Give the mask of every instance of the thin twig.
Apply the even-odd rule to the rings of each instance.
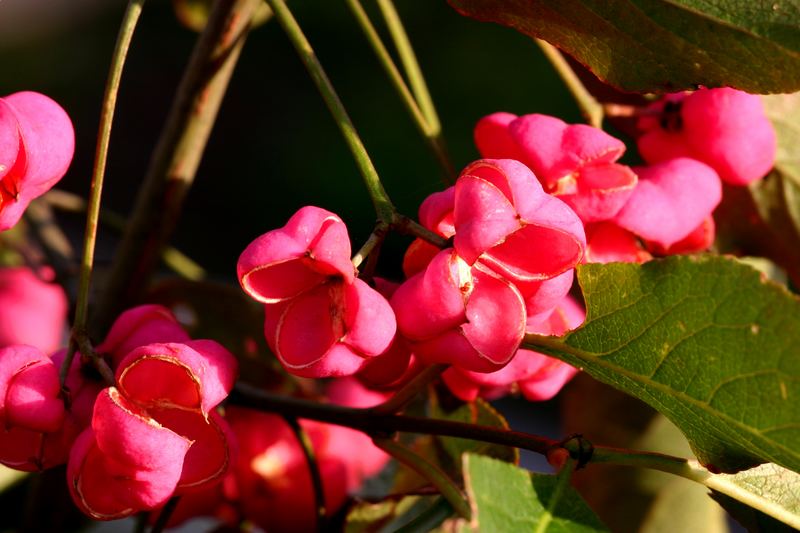
[[[327,520],[327,511],[325,501],[324,487],[318,462],[317,462],[313,444],[308,434],[301,426],[296,418],[292,416],[284,416],[284,418],[292,430],[303,452],[308,467],[314,493],[315,501],[315,508],[317,513],[316,530],[322,532],[326,530]]]
[[[459,515],[466,519],[470,518],[471,510],[464,493],[454,481],[443,471],[435,465],[398,442],[391,439],[375,438],[374,444],[419,474],[437,488],[442,495]]]
[[[441,123],[414,51],[398,13],[391,0],[378,0],[378,4],[395,45],[414,94],[429,127],[431,144],[438,161],[445,171],[447,183],[453,183],[456,177],[456,173],[449,156],[442,132]]]
[[[78,349],[83,357],[90,361],[91,363],[101,376],[106,384],[112,387],[116,382],[114,373],[104,359],[100,355],[96,353],[87,335],[85,335],[76,335],[75,340]]]
[[[368,408],[353,408],[321,403],[269,393],[248,385],[239,383],[228,398],[231,403],[265,411],[344,426],[364,432],[378,439],[385,439],[397,432],[405,432],[462,438],[523,449],[550,456],[557,449],[566,450],[572,460],[576,462],[576,468],[586,463],[600,463],[653,469],[686,478],[733,497],[779,520],[792,524],[795,517],[788,517],[767,500],[750,493],[744,494],[741,488],[729,480],[730,476],[713,474],[693,460],[659,453],[624,449],[593,445],[580,436],[570,437],[561,441],[502,428],[421,417],[376,413]]]
[[[165,246],[160,257],[166,266],[184,278],[194,281],[200,281],[206,277],[206,272],[198,263],[176,248],[171,246]],[[87,202],[79,196],[59,189],[51,189],[42,198],[46,203],[57,209],[68,212],[81,213],[86,212]],[[100,223],[120,233],[124,232],[127,221],[121,214],[104,208],[100,212]]]
[[[372,411],[377,414],[392,414],[400,411],[423,391],[427,389],[428,385],[437,380],[448,366],[445,364],[435,364],[427,367],[411,380],[398,390],[396,391],[394,395],[384,402],[371,408]]]
[[[558,49],[544,40],[539,39],[535,39],[537,44],[555,69],[569,90],[579,107],[584,117],[590,125],[598,128],[602,127],[604,112],[603,107],[586,88],[567,61]]]
[[[446,420],[391,414],[374,413],[370,408],[352,408],[329,404],[323,404],[307,400],[266,392],[243,383],[238,383],[229,397],[231,403],[270,412],[274,412],[353,428],[378,437],[384,437],[399,431],[464,438],[526,449],[545,455],[552,447],[560,445],[559,441],[547,438],[495,427],[482,426]]]
[[[389,227],[387,223],[383,222],[379,222],[374,229],[365,243],[356,253],[351,260],[355,268],[358,268],[364,260],[366,258],[370,256],[376,248],[379,248],[385,237]]]
[[[75,315],[72,331],[73,337],[86,337],[88,315],[89,295],[100,207],[110,135],[122,71],[133,34],[143,7],[145,0],[130,0],[124,15],[113,54],[102,105],[96,150],[88,206],[85,232]],[[76,343],[71,342],[61,370],[61,377],[65,378],[74,358]]]
[[[161,533],[165,528],[177,505],[180,500],[180,496],[174,496],[169,499],[162,509],[151,530],[150,533]]]
[[[420,78],[414,78],[418,95],[417,98],[427,106],[428,117],[423,113],[418,102],[407,85],[391,56],[359,0],[347,0],[348,5],[365,34],[368,41],[414,122],[434,153],[445,174],[445,183],[452,183],[455,178],[455,171],[447,153],[439,121],[420,70],[416,64],[416,59],[402,27],[399,17],[394,13],[395,17],[391,18],[392,35],[396,42],[397,48],[410,53],[411,60],[402,56],[403,62],[410,61],[416,68],[405,65],[410,78],[413,73]],[[404,36],[407,48],[401,46],[397,40]],[[393,5],[389,10],[393,12]],[[389,18],[384,14],[389,23]]]
[[[407,216],[398,213],[394,216],[391,228],[402,234],[412,235],[420,238],[435,246],[443,249],[452,246],[451,241],[431,231]]]
[[[356,162],[379,219],[384,222],[392,223],[395,213],[395,209],[386,192],[375,168],[342,102],[317,57],[311,45],[284,0],[265,0],[272,9],[277,20],[291,41],[337,124]]]
[[[462,438],[525,449],[545,455],[557,448],[565,448],[575,460],[586,460],[591,463],[603,463],[650,468],[677,475],[703,483],[703,477],[711,475],[707,470],[702,469],[705,474],[695,468],[694,463],[688,459],[652,452],[630,450],[595,445],[590,456],[586,456],[586,439],[571,437],[561,441],[508,429],[438,419],[391,414],[375,413],[371,408],[353,408],[315,402],[267,392],[243,383],[238,383],[229,397],[230,403],[270,412],[276,412],[302,418],[349,427],[382,438],[397,432],[408,432]]]
[[[108,281],[93,319],[92,332],[99,335],[104,333],[116,316],[139,295],[148,282],[157,264],[162,249],[173,233],[187,193],[194,179],[229,81],[249,30],[251,17],[260,0],[217,0],[214,4],[209,20],[194,49],[177,91],[171,110],[152,157],[125,233],[117,251]]]
[[[431,130],[435,134],[441,133],[441,124],[431,96],[414,51],[398,13],[391,0],[378,0],[377,3],[386,23],[407,75],[413,92]]]

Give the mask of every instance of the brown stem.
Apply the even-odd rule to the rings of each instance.
[[[231,403],[259,410],[329,423],[359,430],[377,439],[386,438],[397,432],[406,432],[462,438],[524,449],[545,455],[559,448],[566,450],[579,468],[587,463],[603,463],[642,467],[658,470],[701,482],[710,475],[707,470],[695,466],[693,462],[683,458],[658,453],[592,445],[589,441],[579,435],[571,436],[561,441],[507,429],[438,419],[391,414],[377,413],[368,408],[352,408],[300,399],[267,392],[246,384],[238,383],[228,398]]]
[[[180,496],[173,496],[164,506],[161,511],[152,528],[150,533],[160,533],[164,530],[176,507],[180,500]]]
[[[88,359],[101,376],[107,385],[112,386],[116,384],[114,373],[104,359],[95,350],[85,332],[76,332],[74,335],[76,345],[83,358]]]
[[[116,316],[140,294],[156,267],[163,248],[175,228],[186,194],[193,181],[223,97],[249,29],[251,18],[260,0],[216,0],[204,31],[199,38],[180,84],[169,115],[152,158],[142,187],[139,192],[130,222],[115,257],[110,276],[93,319],[92,332],[101,337]]]
[[[392,414],[400,411],[415,398],[433,382],[437,380],[448,367],[448,365],[442,364],[435,364],[427,367],[397,391],[394,395],[384,402],[371,408],[374,413],[381,414]]]
[[[402,234],[406,234],[421,238],[426,241],[440,248],[445,248],[453,245],[450,241],[431,231],[407,216],[399,214],[395,214],[391,227],[395,230]]]
[[[376,413],[369,409],[352,408],[320,403],[266,392],[240,382],[228,398],[234,404],[270,412],[278,412],[282,414],[339,425],[356,429],[380,438],[399,432],[408,432],[464,438],[526,449],[545,455],[554,446],[560,446],[559,441],[547,438],[495,427],[483,426],[438,419],[391,414]]]

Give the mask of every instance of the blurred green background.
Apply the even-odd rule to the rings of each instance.
[[[274,21],[251,32],[226,96],[173,243],[206,267],[214,277],[233,280],[237,256],[254,237],[281,225],[300,205],[315,204],[338,213],[348,224],[355,250],[369,234],[375,218],[358,171],[332,119],[281,29]],[[472,143],[472,127],[481,116],[498,110],[555,114],[571,122],[580,120],[579,112],[533,41],[508,29],[463,18],[441,1],[397,0],[396,5],[406,25],[439,112],[455,166],[460,168],[479,156]],[[0,5],[0,64],[7,75],[0,77],[0,96],[21,90],[39,90],[60,102],[74,120],[77,138],[76,158],[60,187],[87,197],[102,92],[116,34],[126,2],[119,0],[1,0]],[[425,195],[442,188],[439,168],[414,126],[343,1],[293,0],[291,5],[347,107],[394,202],[403,213],[414,216]],[[152,0],[146,4],[124,73],[109,155],[104,205],[122,213],[128,213],[197,34],[180,25],[168,0]],[[399,277],[399,258],[407,239],[391,238],[378,269],[388,276]],[[110,259],[115,235],[108,232],[98,259],[100,267]],[[363,2],[389,43],[374,2]],[[83,222],[74,220],[79,235]]]

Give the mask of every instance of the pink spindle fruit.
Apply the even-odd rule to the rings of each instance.
[[[109,364],[112,369],[116,369],[120,361],[133,349],[147,344],[172,342],[179,343],[189,341],[190,337],[181,326],[170,310],[160,305],[149,304],[135,307],[125,311],[117,317],[103,342],[96,347],[96,352],[109,356]]]
[[[648,261],[653,258],[648,251],[643,248],[636,235],[612,222],[605,221],[588,225],[586,229],[587,241],[587,248],[585,260],[588,263],[602,263],[619,262],[642,263]]]
[[[666,161],[649,166],[636,168],[640,180],[631,198],[614,219],[619,226],[632,232],[646,240],[667,247],[684,239],[708,217],[721,200],[722,192],[720,180],[712,168],[696,160],[685,158],[679,158]]]
[[[232,388],[236,373],[236,359],[215,341],[197,340],[184,343],[151,344],[135,348],[122,359],[116,371],[117,386],[104,389],[95,400],[91,427],[84,431],[73,446],[68,465],[68,478],[73,499],[81,510],[99,521],[125,517],[142,510],[150,510],[162,505],[174,494],[205,489],[220,481],[231,464],[231,432],[224,420],[213,410]]]
[[[44,281],[27,267],[0,268],[0,347],[15,344],[26,344],[35,346],[48,354],[58,349],[64,336],[68,307],[67,297],[63,289],[58,285]]]
[[[651,114],[642,118],[639,124],[644,133],[637,141],[642,157],[651,164],[679,157],[686,157],[699,160],[713,168],[722,180],[731,185],[745,185],[765,176],[773,166],[777,147],[776,135],[770,120],[766,117],[761,97],[730,88],[703,89],[690,93],[678,93],[667,96],[649,108]]]
[[[355,271],[350,260],[350,244],[344,223],[334,214],[316,207],[306,206],[293,215],[284,227],[264,234],[248,246],[239,259],[237,269],[242,288],[255,299],[266,304],[265,336],[274,353],[289,372],[306,377],[346,376],[358,372],[369,359],[387,351],[394,337],[396,328],[394,315],[386,299],[354,275]]]
[[[340,426],[328,425],[330,435],[325,449],[328,456],[337,458],[344,464],[347,475],[347,487],[349,491],[355,491],[361,486],[364,480],[379,473],[391,458],[387,454],[373,444],[372,439],[363,432]],[[337,405],[358,408],[365,408],[372,407],[381,403],[387,399],[389,395],[369,390],[359,383],[355,378],[349,377],[331,381],[326,390],[326,395],[331,402]]]
[[[400,286],[392,296],[391,303],[396,312],[399,332],[410,341],[413,353],[427,363],[447,363],[479,372],[493,371],[507,364],[516,351],[525,331],[526,314],[523,297],[515,286],[479,263],[470,266],[451,248],[442,251],[433,259],[424,272],[417,274]]]
[[[551,399],[578,370],[558,360],[530,350],[520,349],[509,364],[496,372],[488,373],[472,372],[453,366],[443,374],[444,381],[455,395],[465,401],[471,401],[480,396],[489,399],[495,399],[507,394],[515,384],[527,399],[534,401],[541,401]],[[562,335],[566,332],[579,326],[585,320],[585,312],[571,297],[565,297],[550,317],[536,325],[531,327],[529,331],[547,335]]]
[[[561,201],[545,193],[533,173],[521,163],[513,160],[479,160],[466,167],[462,172],[455,186],[454,217],[454,246],[459,255],[471,266],[478,260],[511,281],[529,282],[550,279],[571,269],[581,260],[585,246],[585,237],[582,223],[572,210]]]
[[[386,299],[360,279],[355,279],[350,285],[338,280],[332,280],[286,302],[266,307],[265,333],[268,344],[286,369],[296,375],[308,377],[346,376],[354,374],[364,367],[368,360],[385,352],[390,346],[396,331],[395,316]]]
[[[625,144],[599,129],[583,124],[569,125],[557,118],[539,114],[519,116],[508,113],[499,112],[485,117],[477,123],[474,134],[477,147],[484,158],[509,158],[521,161],[531,169],[548,191],[565,202],[586,222],[605,220],[614,216],[625,203],[637,181],[637,176],[629,167],[616,163],[625,151]]]
[[[285,421],[280,416],[237,407],[228,407],[227,417],[239,443],[239,455],[231,475],[225,481],[224,486],[226,498],[236,502],[244,518],[269,531],[315,531],[317,515],[311,477],[306,460],[294,434]],[[341,461],[331,459],[327,451],[328,425],[303,421],[302,424],[313,444],[322,480],[327,516],[333,515],[345,502],[347,487],[347,475],[345,466]],[[353,454],[352,448],[348,453]]]
[[[60,386],[57,368],[51,359],[37,348],[27,345],[13,345],[0,348],[0,464],[19,470],[34,471],[46,469],[63,462],[68,444],[63,441],[61,432],[65,419],[65,409],[63,400],[60,396]]]
[[[270,231],[253,241],[240,256],[237,266],[238,277],[244,290],[253,298],[265,304],[272,304],[288,300],[325,283],[333,277],[351,284],[356,273],[350,260],[351,249],[346,227],[338,216],[319,207],[307,206],[297,211],[282,228]]]
[[[46,96],[35,92],[18,92],[0,99],[0,231],[8,229],[16,224],[25,209],[33,199],[43,194],[63,177],[72,159],[74,150],[74,131],[70,120],[65,111],[55,102]]]

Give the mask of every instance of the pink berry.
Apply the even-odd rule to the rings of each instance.
[[[364,385],[373,389],[393,389],[400,386],[409,379],[419,370],[420,364],[414,356],[408,343],[401,335],[396,335],[390,346],[384,353],[369,359],[356,376]],[[390,298],[400,285],[378,277],[373,280],[377,291],[386,298]]]
[[[525,300],[527,324],[537,324],[552,314],[556,306],[568,294],[573,284],[574,268],[550,279],[524,283],[519,281],[515,284]]]
[[[777,147],[776,135],[773,126],[765,114],[763,104],[759,96],[729,88],[703,89],[690,93],[677,93],[666,97],[649,108],[654,115],[644,117],[639,124],[645,133],[638,139],[638,146],[643,158],[651,164],[678,157],[688,157],[702,161],[714,169],[722,180],[732,185],[745,185],[765,176],[773,166]]]
[[[236,375],[237,363],[233,355],[215,341],[205,340],[196,340],[183,343],[158,343],[141,346],[131,351],[121,362],[115,375],[120,392],[143,408],[166,406],[198,412],[205,416],[224,399],[232,388]]]
[[[189,341],[190,337],[181,326],[170,310],[160,305],[149,304],[135,307],[124,312],[116,319],[103,342],[96,347],[96,352],[109,356],[111,369],[116,369],[120,361],[132,350],[137,347],[153,343],[175,342],[179,343]]]
[[[34,346],[49,354],[59,348],[65,333],[68,305],[65,291],[58,285],[44,281],[28,268],[0,268],[0,346],[23,344]]]
[[[280,416],[237,407],[228,407],[227,417],[239,443],[239,454],[231,475],[224,482],[225,496],[236,503],[245,519],[268,531],[314,531],[316,526],[316,508],[310,473],[304,456],[295,436],[287,424]],[[329,517],[333,515],[345,502],[347,490],[347,475],[345,465],[327,452],[326,443],[330,437],[328,424],[304,421],[300,423],[306,431],[314,447],[323,484],[325,506]]]
[[[60,386],[58,369],[52,360],[37,348],[26,345],[12,345],[0,349],[0,464],[19,470],[28,471],[43,470],[64,463],[70,445],[78,430],[68,423],[64,403],[60,395]]]
[[[92,427],[84,431],[73,446],[67,469],[68,484],[75,503],[82,511],[97,520],[111,520],[129,516],[139,511],[154,508],[164,503],[172,495],[180,478],[185,456],[192,444],[190,440],[157,423],[134,404],[125,398],[114,387],[105,389],[97,398]]]
[[[644,249],[636,235],[612,222],[605,221],[588,225],[586,229],[587,241],[587,248],[585,260],[588,263],[599,263],[620,262],[643,263],[653,258],[648,251]]]
[[[578,370],[558,360],[530,350],[520,349],[508,365],[497,371],[489,373],[473,372],[454,366],[447,370],[443,375],[444,381],[455,395],[465,401],[471,401],[479,397],[494,399],[506,395],[515,384],[527,399],[534,401],[551,399]],[[531,326],[529,330],[536,333],[550,335],[560,335],[579,326],[585,320],[585,311],[570,297],[564,297],[550,317],[536,325]]]
[[[359,372],[368,359],[386,351],[394,338],[396,326],[393,312],[386,299],[355,276],[355,270],[350,260],[350,243],[344,223],[334,214],[316,207],[307,206],[299,210],[284,227],[264,234],[248,246],[241,256],[237,267],[241,285],[253,298],[266,304],[265,336],[270,347],[286,369],[293,374],[308,377],[345,376]]]
[[[343,462],[347,475],[347,486],[349,491],[355,491],[360,487],[365,479],[378,474],[389,461],[389,456],[379,448],[374,445],[371,438],[363,432],[340,426],[329,425],[329,431],[330,435],[325,448],[326,455],[338,459]],[[349,407],[366,408],[375,406],[386,400],[389,395],[373,391],[366,388],[356,379],[351,377],[333,380],[326,389],[326,395],[333,404]],[[358,449],[358,453],[352,452]]]
[[[94,403],[92,425],[78,438],[71,452],[68,467],[68,477],[73,498],[81,510],[98,520],[116,519],[163,505],[173,494],[205,489],[221,480],[230,466],[232,433],[225,422],[213,409],[231,390],[236,374],[236,359],[215,341],[198,340],[185,343],[150,344],[136,348],[121,360],[116,374],[117,386],[103,389]]]
[[[656,255],[663,256],[677,254],[686,254],[706,251],[713,245],[715,238],[715,223],[713,217],[709,215],[703,221],[700,225],[680,241],[668,247],[665,247],[655,242],[646,242],[645,244],[649,251]]]
[[[0,99],[0,231],[8,229],[16,224],[28,204],[35,198],[43,194],[62,178],[71,162],[74,150],[74,131],[70,120],[66,113],[56,102],[41,94],[33,92],[18,92]]]
[[[667,160],[650,166],[636,168],[640,180],[631,198],[614,219],[615,223],[648,241],[667,247],[684,239],[708,217],[721,200],[722,190],[720,180],[712,168],[696,160],[685,158]]]
[[[507,364],[515,353],[524,334],[526,317],[523,297],[515,286],[479,263],[471,267],[451,248],[442,251],[433,259],[424,272],[416,275],[400,286],[391,299],[400,333],[411,342],[413,353],[427,363],[446,363],[481,372],[493,371]]]
[[[527,167],[517,161],[505,159],[501,160],[478,160],[464,169],[455,186],[454,216],[455,228],[454,246],[459,256],[472,266],[478,260],[509,280],[527,282],[553,278],[571,269],[581,260],[585,244],[585,237],[582,223],[572,210],[561,201],[545,193],[533,174]]]
[[[330,278],[339,278],[350,284],[354,278],[354,269],[350,259],[351,249],[346,227],[338,216],[321,208],[306,206],[293,215],[284,227],[267,233],[253,241],[240,256],[237,266],[238,275],[243,289],[253,298],[263,303],[272,304],[287,300],[324,283]]]
[[[354,279],[350,285],[339,279],[333,279],[281,304],[266,305],[265,335],[270,347],[286,369],[296,375],[307,377],[345,376],[355,374],[372,358],[385,352],[391,344],[396,330],[395,315],[386,299],[360,279]]]
[[[57,431],[63,422],[65,413],[63,401],[59,396],[60,390],[58,371],[51,359],[37,348],[26,345],[12,345],[0,349],[0,423],[6,427],[15,426],[44,433]]]
[[[569,125],[557,118],[539,114],[531,114],[518,117],[509,113],[496,113],[480,119],[475,129],[475,141],[482,156],[488,158],[507,158],[519,160],[530,168],[549,192],[567,203],[586,223],[609,219],[617,213],[630,195],[638,179],[629,167],[616,163],[626,149],[624,143],[597,128],[581,124]]]

